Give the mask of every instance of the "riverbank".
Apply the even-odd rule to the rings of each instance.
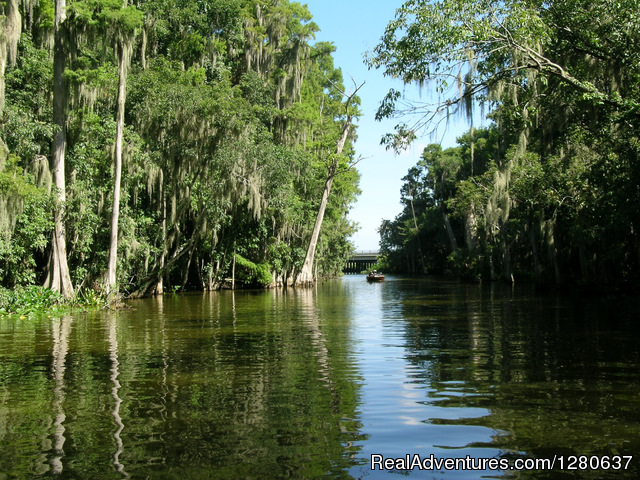
[[[57,292],[42,286],[32,285],[30,286],[21,286],[11,289],[0,287],[0,316],[16,315],[23,317],[48,313],[62,313],[70,311],[87,310],[101,307],[107,304],[106,300],[96,291],[87,289],[81,291],[72,299],[66,299]]]

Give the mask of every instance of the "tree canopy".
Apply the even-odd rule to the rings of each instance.
[[[596,3],[579,0],[542,2],[536,0],[418,1],[405,2],[368,59],[370,66],[383,69],[387,75],[430,88],[429,101],[420,103],[403,98],[401,93],[392,89],[382,102],[378,116],[401,116],[405,121],[385,139],[391,147],[402,148],[418,136],[435,130],[440,122],[457,113],[470,118],[475,107],[484,107],[486,130],[473,129],[458,140],[459,147],[445,150],[430,145],[406,181],[405,190],[418,179],[424,186],[419,196],[426,207],[417,212],[417,232],[407,229],[408,210],[382,225],[383,245],[390,254],[409,256],[409,268],[416,268],[409,245],[420,237],[424,249],[436,256],[426,268],[498,278],[532,277],[541,284],[638,285],[640,261],[639,216],[635,203],[639,197],[638,128],[640,124],[638,43],[640,39],[640,19],[637,2],[608,0]]]
[[[5,24],[21,24],[21,36],[2,36],[2,47],[12,52],[2,77],[4,108],[0,128],[0,285],[7,287],[44,282],[51,269],[53,225],[63,225],[71,281],[76,288],[104,288],[112,231],[117,239],[116,287],[124,294],[144,294],[182,288],[218,289],[235,275],[236,284],[261,285],[291,282],[301,269],[325,183],[329,153],[342,165],[352,162],[355,131],[350,129],[344,150],[336,157],[335,148],[346,120],[343,76],[332,60],[333,45],[312,42],[318,28],[306,6],[289,0],[201,0],[197,1],[153,0],[124,3],[110,0],[67,1],[54,39],[54,1],[6,2]],[[339,273],[352,248],[348,240],[355,227],[346,215],[359,190],[356,170],[337,177],[328,204],[315,261],[315,272],[328,275]],[[54,196],[61,190],[52,179],[55,134],[64,137],[64,199]],[[65,96],[54,110],[54,45],[63,71],[58,84]]]

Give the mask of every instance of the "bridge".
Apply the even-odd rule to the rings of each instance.
[[[379,256],[379,251],[363,251],[361,252],[356,252],[347,262],[343,269],[343,273],[360,273],[363,271],[370,270],[376,263]]]

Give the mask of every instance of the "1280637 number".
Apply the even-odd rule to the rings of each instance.
[[[631,455],[619,456],[585,456],[587,455],[577,456],[572,455],[570,456],[560,456],[556,457],[559,462],[561,470],[596,470],[600,469],[607,470],[626,470],[628,467],[633,457]]]

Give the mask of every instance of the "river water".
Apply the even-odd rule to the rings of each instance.
[[[640,478],[640,301],[636,298],[584,298],[536,294],[525,288],[467,285],[424,278],[388,277],[384,283],[369,284],[359,275],[325,283],[313,289],[219,292],[132,301],[130,310],[29,319],[0,318],[0,480],[34,478],[107,479],[136,478],[166,479],[465,478]],[[497,469],[480,459],[526,464],[527,471]],[[458,470],[448,470],[444,460],[457,463]]]

